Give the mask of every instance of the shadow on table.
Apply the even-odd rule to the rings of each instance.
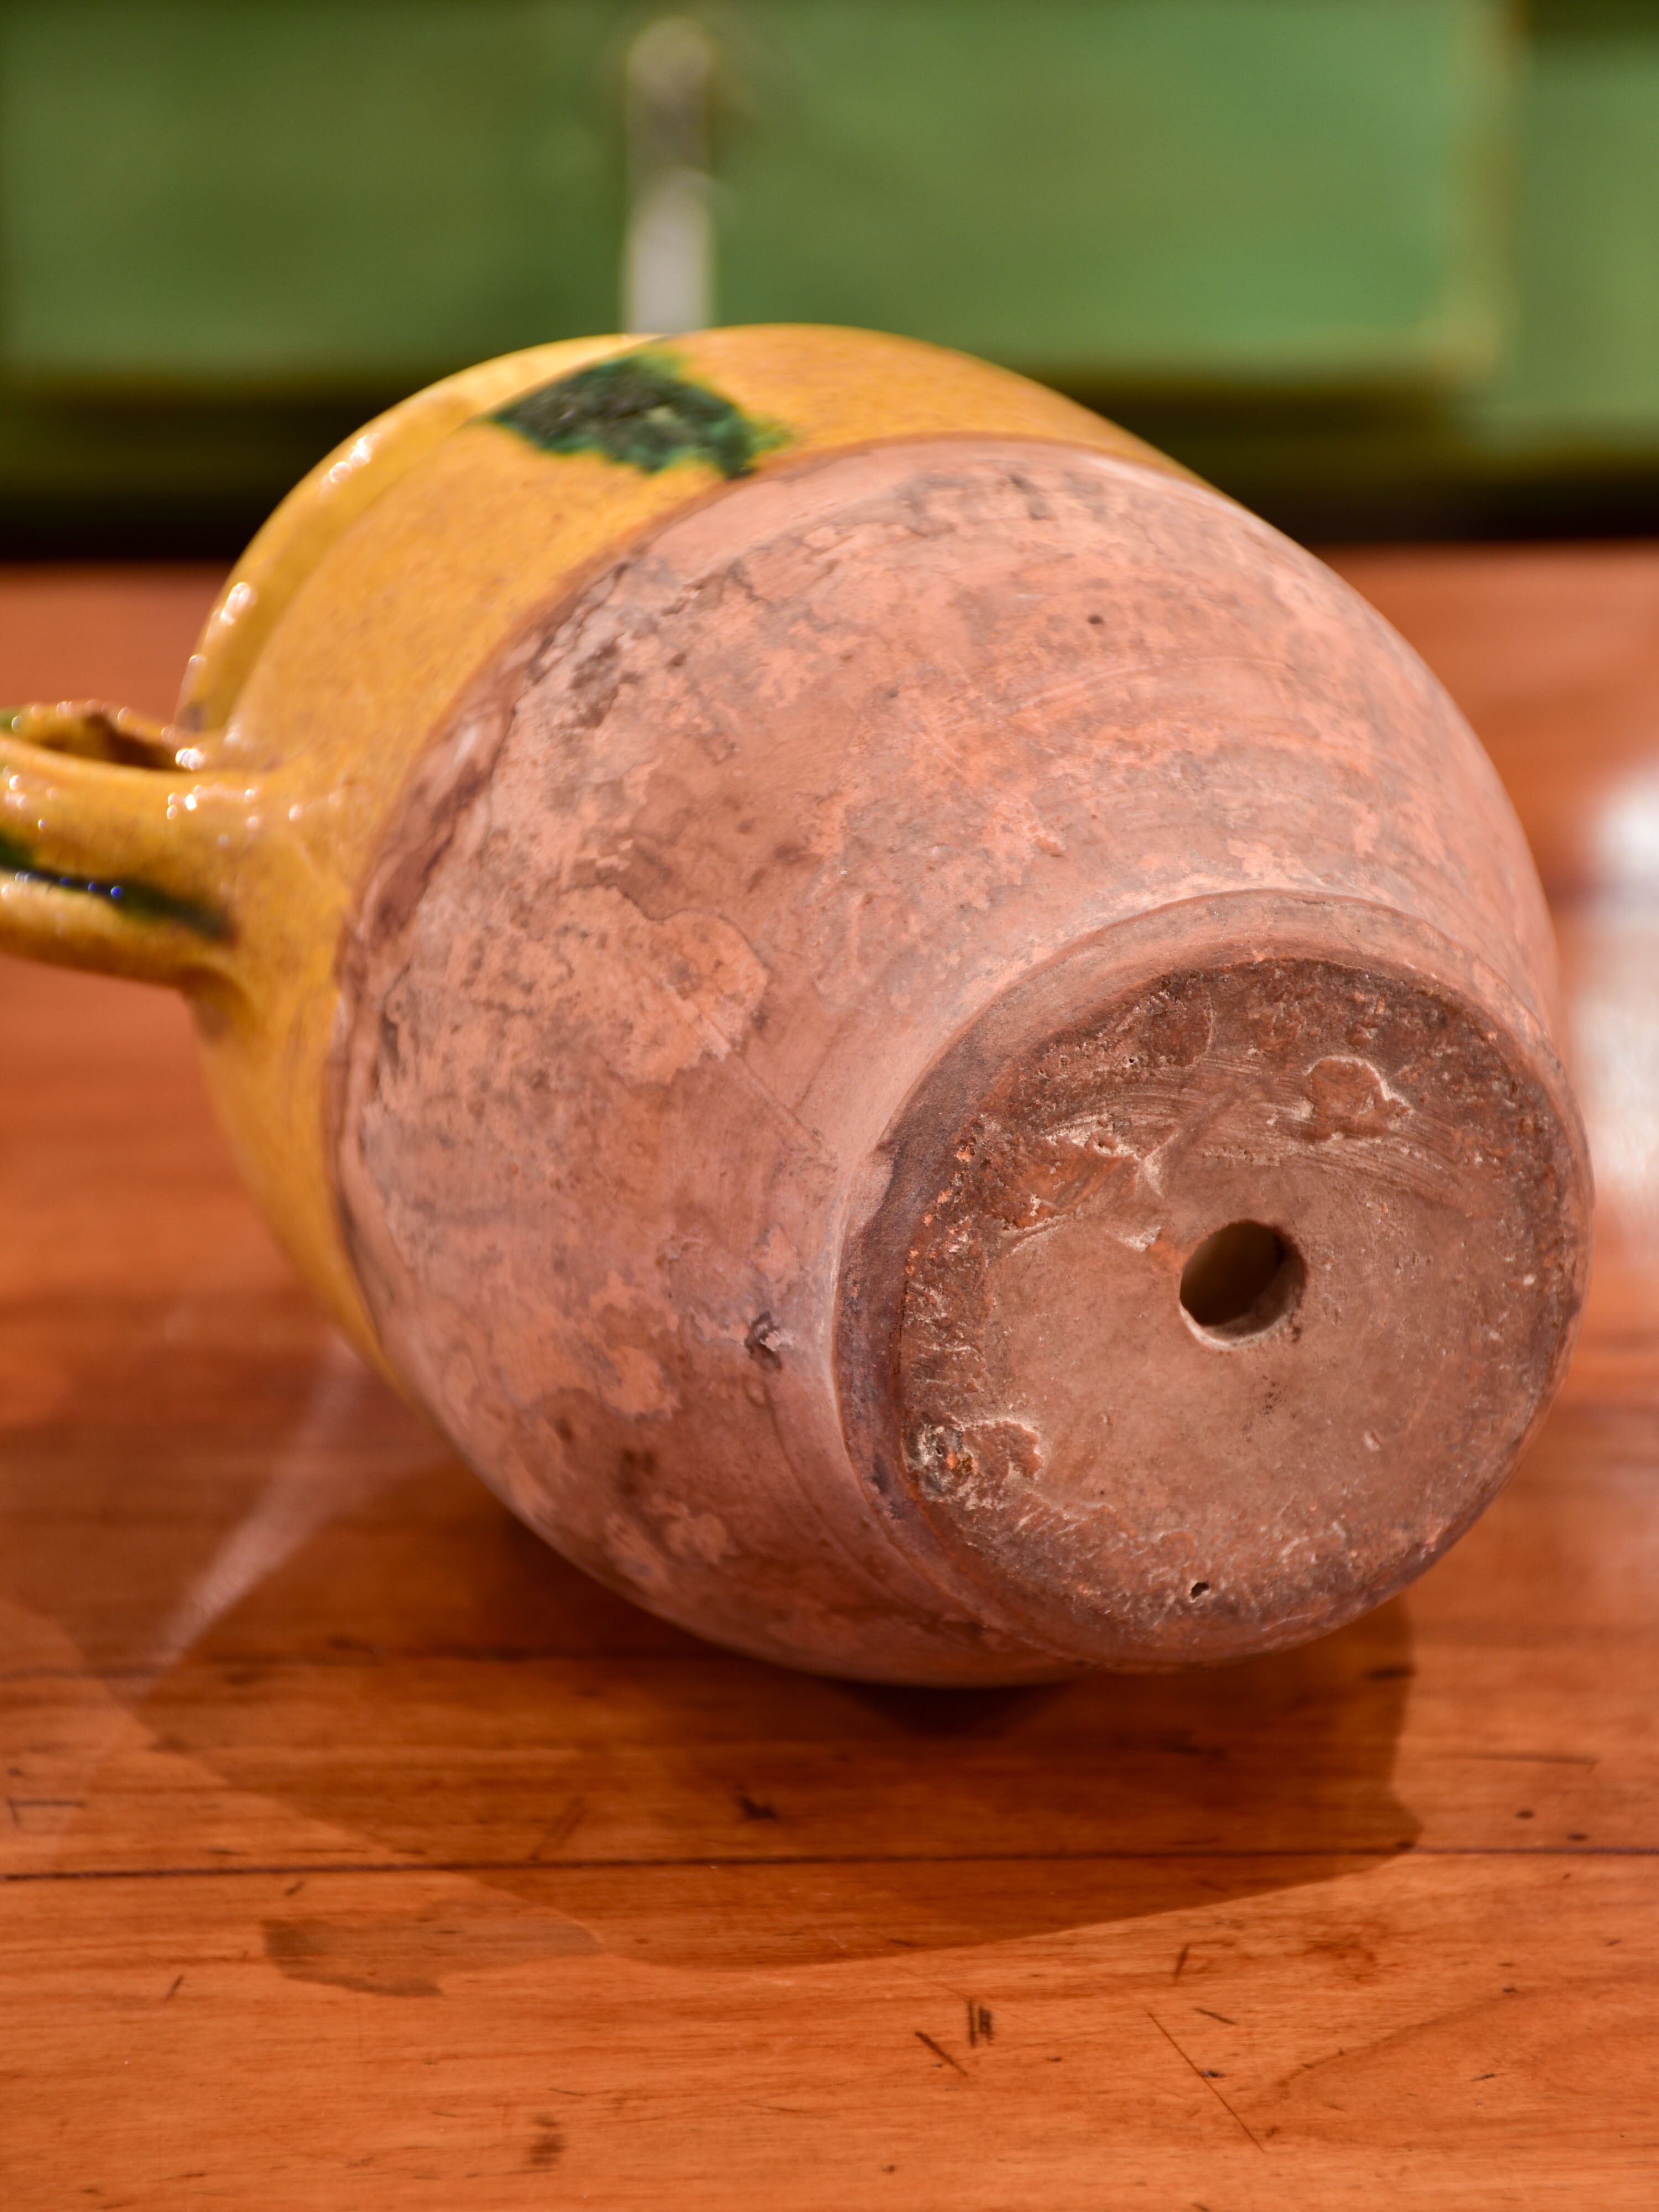
[[[318,1437],[316,1469],[337,1508],[274,1519],[259,1451],[210,1429],[126,1437],[11,1432],[5,1454],[14,1496],[33,1491],[76,1526],[73,1559],[56,1543],[11,1559],[3,1578],[22,1602],[51,1617],[145,1728],[157,1753],[217,1778],[217,1867],[416,1869],[454,1878],[439,1924],[395,1881],[361,1885],[356,1917],[321,1934],[301,1905],[267,1932],[283,1971],[404,1994],[511,1955],[569,1951],[571,1923],[606,1951],[665,1964],[711,1967],[837,1960],[994,1942],[1328,1881],[1409,1847],[1418,1830],[1389,1784],[1412,1668],[1407,1616],[1399,1602],[1313,1645],[1218,1670],[1164,1677],[1098,1676],[1048,1687],[951,1692],[878,1687],[821,1680],[735,1657],[639,1612],[547,1551],[374,1384]],[[179,1868],[202,1864],[202,1847],[184,1821],[162,1845]],[[218,1589],[234,1601],[197,1621],[179,1594]],[[250,1528],[282,1534],[258,1575],[247,1574]],[[362,1472],[374,1447],[380,1479],[333,1486],[330,1464]],[[352,1966],[354,1944],[378,1962],[373,1977]],[[418,1966],[396,1969],[405,1940]]]
[[[638,1959],[706,1966],[830,1960],[996,1942],[1327,1881],[1410,1847],[1418,1828],[1389,1782],[1412,1669],[1408,1620],[1399,1601],[1318,1644],[1219,1670],[1160,1677],[1103,1676],[1036,1689],[924,1692],[826,1681],[732,1656],[640,1613],[548,1552],[457,1466],[416,1476],[323,1529],[221,1621],[149,1700],[145,1719],[222,1770],[228,1782],[370,1841],[375,1858],[454,1870],[533,1915],[574,1918],[605,1948]],[[457,1923],[455,1971],[500,1942],[494,1909]],[[297,1659],[311,1675],[291,1719],[283,1681]],[[260,1713],[252,1730],[224,1708],[251,1697]],[[318,1700],[336,1715],[331,1741],[316,1740]]]

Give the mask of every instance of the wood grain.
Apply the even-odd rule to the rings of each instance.
[[[630,1609],[548,1553],[328,1336],[252,1212],[204,1108],[184,1012],[160,993],[10,965],[0,970],[0,2172],[7,2206],[507,2207],[1086,2208],[1650,2207],[1659,2197],[1659,1147],[1643,1100],[1659,1086],[1659,850],[1644,875],[1644,793],[1659,784],[1659,555],[1506,550],[1350,555],[1342,564],[1449,675],[1499,763],[1560,902],[1583,1091],[1604,1188],[1600,1263],[1581,1349],[1561,1403],[1510,1488],[1471,1535],[1401,1601],[1306,1650],[1212,1674],[972,1694],[859,1689],[737,1661]],[[122,690],[69,622],[34,690]],[[95,580],[125,605],[135,635],[162,636],[150,578]],[[3,656],[19,600],[0,583],[0,690],[23,688]]]

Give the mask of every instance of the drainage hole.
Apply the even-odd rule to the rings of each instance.
[[[1255,1221],[1240,1219],[1217,1230],[1196,1246],[1184,1267],[1180,1283],[1180,1304],[1200,1333],[1219,1343],[1237,1344],[1263,1335],[1284,1320],[1298,1304],[1305,1279],[1302,1261],[1292,1245],[1274,1229]]]

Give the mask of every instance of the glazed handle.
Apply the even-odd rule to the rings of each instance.
[[[238,933],[235,897],[238,878],[258,823],[256,793],[225,776],[206,774],[210,743],[101,702],[30,705],[0,714],[0,951],[193,989],[228,979]]]

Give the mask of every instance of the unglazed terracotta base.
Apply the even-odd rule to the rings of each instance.
[[[680,1620],[756,1651],[854,1672],[947,1681],[1224,1658],[1330,1628],[1401,1585],[1466,1525],[1501,1482],[1556,1376],[1583,1274],[1584,1167],[1575,1121],[1542,1031],[1548,936],[1524,848],[1486,761],[1420,665],[1329,573],[1228,503],[1128,461],[985,438],[848,453],[735,489],[638,540],[531,621],[475,685],[424,763],[352,931],[338,1036],[336,1160],[349,1245],[382,1342],[424,1402],[523,1513],[592,1571]],[[1239,1260],[1189,1312],[1182,1273],[1206,1239],[1244,1222],[1273,1264]]]
[[[1099,417],[982,363],[871,333],[783,327],[570,343],[485,364],[405,403],[324,462],[268,524],[225,588],[169,728],[94,702],[21,709],[0,733],[0,944],[180,987],[193,1000],[213,1091],[256,1194],[319,1296],[522,1515],[590,1571],[676,1620],[752,1653],[860,1676],[950,1684],[1221,1660],[1314,1635],[1383,1598],[1435,1557],[1500,1485],[1562,1371],[1586,1271],[1589,1181],[1580,1128],[1551,1042],[1553,947],[1531,861],[1492,769],[1441,690],[1386,626],[1317,562]]]

